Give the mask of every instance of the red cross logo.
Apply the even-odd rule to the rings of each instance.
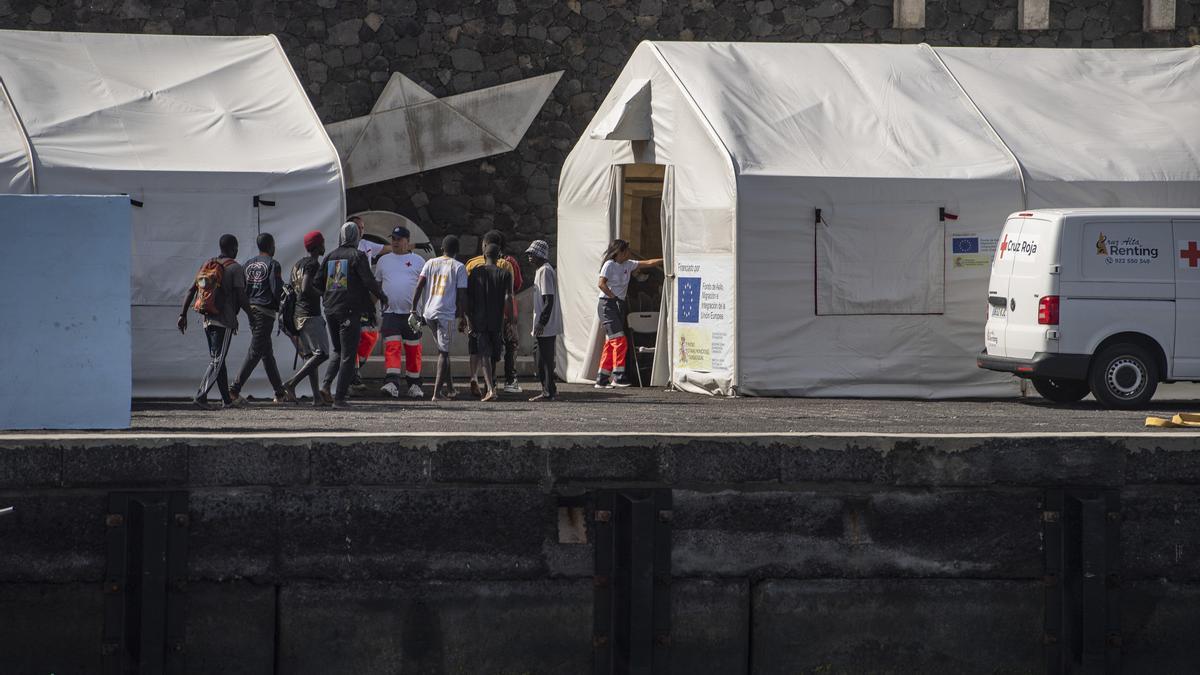
[[[1180,258],[1188,261],[1188,268],[1196,268],[1200,262],[1200,249],[1197,248],[1197,242],[1193,241],[1189,241],[1187,244],[1187,249],[1180,249]]]
[[[1005,234],[1004,239],[999,248],[1000,252],[1000,258],[1002,259],[1007,248],[1007,236]]]
[[[410,261],[406,261],[406,267],[410,267],[412,266],[412,262]]]

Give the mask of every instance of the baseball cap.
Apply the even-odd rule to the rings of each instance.
[[[402,226],[397,226],[391,231],[391,236],[397,238],[402,238],[406,239],[410,238],[410,233],[408,229]]]

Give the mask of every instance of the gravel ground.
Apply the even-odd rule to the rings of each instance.
[[[855,399],[716,398],[654,389],[597,390],[584,386],[562,385],[559,401],[539,404],[526,401],[532,393],[505,395],[500,402],[486,404],[473,400],[431,403],[372,398],[358,401],[351,410],[313,409],[306,404],[281,406],[259,401],[244,409],[200,411],[181,401],[134,401],[131,433],[211,432],[236,433],[275,432],[398,432],[402,433],[557,432],[763,432],[796,433],[844,432],[873,433],[1031,433],[1094,432],[1121,434],[1147,432],[1143,422],[1148,413],[1166,416],[1183,411],[1200,411],[1200,387],[1164,388],[1150,411],[1125,412],[1105,410],[1090,400],[1067,406],[1051,404],[1041,399],[930,401]]]

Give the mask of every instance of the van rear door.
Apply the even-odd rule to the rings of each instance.
[[[1058,341],[1048,339],[1048,331],[1057,329],[1059,321],[1052,317],[1057,314],[1058,305],[1054,304],[1046,307],[1050,323],[1042,323],[1039,315],[1045,298],[1050,297],[1057,303],[1059,275],[1052,273],[1057,260],[1062,220],[1025,217],[1019,239],[1009,239],[1006,255],[1013,259],[1008,292],[1008,309],[1005,339],[1005,347],[1009,358],[1030,359],[1040,352],[1058,352]]]
[[[1025,218],[1012,217],[1005,224],[993,261],[988,290],[987,305],[987,320],[985,328],[985,349],[989,355],[1004,357],[1008,357],[1006,335],[1008,318],[1009,294],[1014,256],[1008,251],[1009,241],[1019,241]]]

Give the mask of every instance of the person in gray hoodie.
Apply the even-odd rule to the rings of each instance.
[[[360,317],[372,308],[372,296],[386,305],[389,300],[372,273],[369,259],[358,247],[360,233],[357,224],[348,221],[341,227],[338,247],[325,256],[319,269],[316,285],[323,293],[323,307],[329,329],[333,354],[324,379],[323,393],[327,393],[336,378],[336,388],[332,393],[334,407],[348,407],[346,397],[357,370],[356,358],[361,328]]]

